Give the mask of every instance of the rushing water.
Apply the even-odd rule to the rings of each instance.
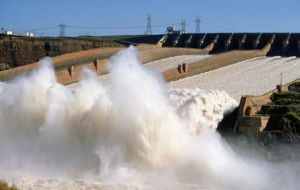
[[[104,88],[100,80],[93,72],[84,69],[82,78],[76,88],[71,89],[56,82],[51,60],[45,59],[41,61],[39,67],[30,73],[19,76],[13,80],[0,84],[0,172],[2,177],[24,189],[183,189],[267,189],[279,186],[270,186],[271,179],[270,172],[266,165],[250,160],[241,159],[221,137],[215,130],[224,113],[229,112],[237,106],[237,102],[228,96],[226,92],[212,91],[197,89],[173,89],[167,90],[164,82],[160,76],[152,71],[146,70],[138,61],[135,49],[131,47],[121,51],[112,57],[109,62],[109,67],[112,78],[111,87]]]

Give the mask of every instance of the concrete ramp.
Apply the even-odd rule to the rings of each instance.
[[[168,35],[164,35],[155,45],[158,47],[163,47],[163,45],[166,41],[168,37]]]
[[[214,70],[223,67],[235,64],[242,61],[261,56],[265,56],[266,52],[262,50],[245,50],[241,51],[233,51],[221,53],[212,56],[197,62],[189,64],[188,67],[187,72],[184,73],[180,75],[175,75],[171,76],[169,74],[167,80],[169,81],[173,81],[181,79],[186,77],[190,77],[202,73]]]
[[[250,59],[234,64],[207,72],[196,75],[172,82],[169,87],[184,88],[193,88],[197,87],[200,88],[224,90],[229,93],[229,95],[239,101],[241,96],[246,95],[261,95],[271,91],[280,83],[281,77],[280,77],[283,72],[282,83],[286,84],[299,78],[300,76],[300,58],[292,57],[269,57],[263,56]],[[213,58],[213,56],[209,58]]]
[[[214,45],[215,44],[211,43],[210,44],[203,48],[203,50],[205,50],[211,52],[213,48]]]

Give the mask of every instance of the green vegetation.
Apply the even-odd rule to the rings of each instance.
[[[299,92],[300,94],[300,82],[296,82],[294,83],[290,85],[289,85],[288,89],[290,90],[288,91]]]
[[[289,139],[292,142],[297,142],[299,141],[300,125],[300,82],[296,82],[288,86],[289,91],[285,91],[280,93],[278,92],[273,93],[271,97],[271,103],[262,106],[258,114],[269,115],[270,119],[266,129],[268,131],[280,131],[286,135],[285,139]]]
[[[11,186],[6,182],[2,180],[0,180],[0,190],[18,190],[18,188],[17,187],[13,185]]]
[[[300,114],[300,105],[298,104],[299,105],[293,104],[295,105],[263,105],[261,108],[260,113],[266,115],[274,114],[279,115],[284,115],[289,112],[294,112],[298,113],[299,112]]]
[[[290,99],[286,98],[288,99],[282,98],[284,99],[277,100],[272,103],[275,105],[289,105],[300,104],[300,100],[296,100]]]
[[[272,94],[271,99],[272,102],[281,101],[283,101],[288,100],[293,102],[295,101],[299,101],[300,99],[300,94],[299,92],[287,91],[285,92],[278,93],[278,92]]]
[[[300,125],[299,121],[300,123],[300,112],[289,112],[285,114],[285,116],[287,119],[296,123],[300,126],[299,123]]]
[[[259,110],[259,114],[268,115],[279,115],[287,119],[295,121],[298,120],[300,121],[299,117],[300,113],[300,93],[296,91],[299,86],[299,83],[294,83],[290,85],[288,89],[292,89],[294,91],[287,91],[279,93],[277,92],[273,93],[271,97],[270,98],[272,102],[270,104],[264,105],[262,106],[260,112]]]

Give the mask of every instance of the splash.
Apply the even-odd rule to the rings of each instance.
[[[113,184],[109,188],[117,184],[125,184],[124,188],[135,187],[142,189],[148,187],[153,189],[181,187],[227,189],[261,189],[267,186],[265,182],[268,178],[263,170],[250,163],[239,159],[232,150],[222,139],[216,131],[217,125],[225,113],[230,112],[238,104],[224,92],[198,89],[174,89],[166,90],[165,83],[159,75],[144,68],[137,58],[136,48],[131,47],[121,51],[112,57],[109,62],[109,69],[112,76],[112,85],[108,88],[104,87],[95,73],[85,69],[82,78],[76,87],[71,90],[56,81],[52,65],[49,59],[42,60],[38,68],[29,74],[23,75],[0,85],[0,172],[3,177],[18,184],[22,188],[40,189],[40,185],[57,189],[65,187],[76,189],[79,185],[86,189],[89,184],[95,188],[104,189],[106,184]],[[11,176],[20,176],[15,178]]]

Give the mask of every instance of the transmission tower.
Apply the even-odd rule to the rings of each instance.
[[[198,17],[196,17],[196,28],[195,33],[200,33],[200,18]]]
[[[181,32],[184,33],[186,32],[186,23],[185,19],[182,19],[181,24]]]
[[[65,35],[65,31],[66,25],[64,24],[60,24],[59,26],[60,30],[59,35],[60,37],[64,37]]]
[[[147,35],[151,35],[152,33],[151,17],[151,15],[148,14],[147,17],[147,26],[145,34]]]

